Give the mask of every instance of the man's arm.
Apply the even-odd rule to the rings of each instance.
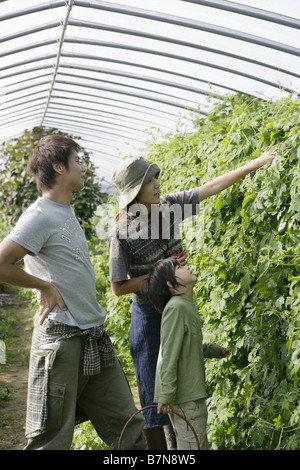
[[[38,290],[38,301],[40,305],[40,309],[39,313],[41,316],[40,324],[42,324],[45,318],[57,303],[61,309],[66,310],[67,308],[57,289],[48,282],[27,273],[15,264],[23,258],[28,252],[26,249],[10,239],[5,239],[0,245],[0,282],[12,285],[18,287],[34,289]]]
[[[276,149],[271,153],[269,153],[274,144],[274,141],[263,154],[259,157],[238,168],[220,176],[205,184],[199,187],[199,202],[213,195],[217,194],[227,188],[231,186],[252,171],[257,169],[267,164],[271,164],[275,158],[277,149]]]

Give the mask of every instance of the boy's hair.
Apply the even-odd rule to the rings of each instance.
[[[67,170],[69,167],[69,157],[74,149],[78,153],[81,149],[80,145],[78,144],[70,138],[58,135],[48,135],[41,138],[36,146],[33,150],[30,156],[27,167],[27,171],[29,175],[33,176],[36,182],[38,192],[41,194],[44,188],[51,188],[55,182],[55,171],[52,165],[57,162],[62,163]]]
[[[176,286],[180,285],[175,277],[175,268],[181,264],[175,259],[165,259],[157,262],[154,266],[150,268],[149,275],[144,292],[148,297],[151,302],[158,311],[162,313],[165,307],[168,302],[173,296],[167,284],[168,280],[174,289],[176,289]]]

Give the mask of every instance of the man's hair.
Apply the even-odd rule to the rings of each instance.
[[[53,164],[58,162],[63,164],[67,170],[69,167],[69,157],[74,149],[78,153],[81,149],[79,144],[78,144],[70,138],[58,135],[48,135],[41,138],[31,154],[28,162],[27,169],[28,174],[34,177],[38,191],[41,194],[44,188],[51,188],[55,182],[55,171],[53,167]]]
[[[167,284],[168,280],[174,289],[176,289],[176,286],[180,285],[175,277],[175,268],[181,264],[175,259],[165,259],[157,262],[154,266],[150,268],[149,273],[149,277],[144,285],[143,291],[148,297],[151,302],[158,311],[162,313],[165,307],[168,302],[173,296]]]

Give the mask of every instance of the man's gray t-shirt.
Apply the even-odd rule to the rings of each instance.
[[[50,283],[58,290],[69,310],[62,311],[57,304],[49,314],[47,318],[69,325],[85,329],[104,324],[106,312],[96,299],[95,276],[94,270],[89,257],[88,247],[84,233],[71,206],[62,205],[41,196],[22,215],[11,233],[7,237],[25,248],[30,253],[24,257],[26,272]]]

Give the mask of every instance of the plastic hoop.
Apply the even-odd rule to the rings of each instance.
[[[137,414],[146,409],[155,407],[156,409],[157,405],[149,405],[147,406],[142,408],[136,411],[128,420],[123,428],[121,433],[120,436],[118,444],[118,450],[120,450],[122,438],[127,426],[130,422]],[[183,419],[188,425],[191,429],[197,442],[198,450],[200,450],[200,445],[198,437],[194,428],[193,427],[185,417],[178,413],[173,410],[172,409],[172,413]]]

